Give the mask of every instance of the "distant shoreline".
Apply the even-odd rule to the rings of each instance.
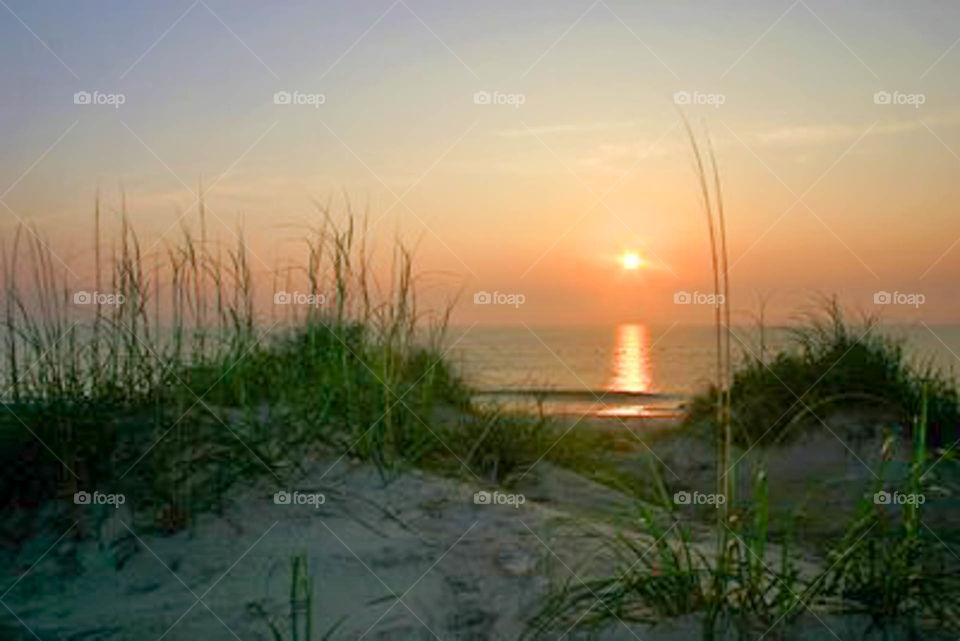
[[[672,419],[681,418],[689,414],[684,406],[694,396],[689,394],[638,392],[619,390],[596,389],[584,390],[526,388],[473,390],[472,397],[511,397],[553,406],[546,414],[555,417],[591,415],[596,418],[645,418]],[[584,412],[583,405],[600,403],[600,407],[592,408]]]
[[[547,398],[553,397],[570,400],[595,400],[599,397],[605,400],[610,398],[616,402],[629,402],[639,400],[688,400],[694,396],[690,394],[642,392],[602,389],[578,390],[539,388],[499,388],[473,390],[472,394],[476,396],[537,396]]]

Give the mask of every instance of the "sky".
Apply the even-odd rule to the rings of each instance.
[[[317,202],[367,211],[370,239],[387,247],[398,237],[414,246],[427,301],[459,295],[456,322],[551,324],[710,321],[712,276],[706,223],[682,115],[716,151],[725,203],[733,312],[744,319],[767,297],[772,320],[787,320],[818,294],[836,294],[847,304],[897,321],[947,323],[960,320],[960,215],[960,85],[960,4],[949,2],[771,0],[760,2],[485,1],[480,3],[412,0],[266,3],[216,0],[35,2],[3,0],[0,4],[0,133],[0,231],[7,240],[18,223],[33,225],[85,287],[92,243],[93,205],[99,188],[107,218],[116,220],[122,188],[132,222],[149,244],[174,238],[179,224],[197,225],[197,186],[203,184],[211,232],[230,239],[241,224],[263,284],[279,263],[293,255],[301,230],[317,223]],[[620,258],[627,252],[641,257],[641,269],[624,270]],[[474,304],[477,292],[496,293],[491,304]],[[693,304],[675,302],[686,291]]]

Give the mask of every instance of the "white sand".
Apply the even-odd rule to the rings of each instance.
[[[385,486],[370,467],[339,465],[319,484],[310,484],[328,468],[319,462],[294,490],[326,493],[326,503],[318,507],[273,504],[273,487],[263,486],[237,494],[223,516],[203,515],[192,529],[172,536],[135,538],[123,524],[132,526],[128,505],[116,511],[101,529],[101,541],[75,542],[67,535],[4,600],[39,638],[142,639],[252,639],[267,638],[265,623],[247,613],[247,604],[256,600],[279,615],[289,613],[290,558],[306,552],[315,583],[315,617],[323,629],[344,614],[347,618],[338,638],[397,639],[516,639],[547,588],[546,567],[577,566],[597,545],[578,545],[576,537],[557,544],[554,534],[569,533],[578,519],[530,497],[520,508],[473,504],[474,487],[414,471]],[[543,476],[561,475],[567,488],[591,503],[589,495],[610,497],[616,494],[581,479],[545,466]],[[74,551],[82,572],[69,576],[57,575]],[[544,546],[553,545],[563,564]]]
[[[350,466],[342,462],[324,477],[329,463],[317,462],[291,490],[325,493],[327,501],[319,507],[273,504],[273,493],[277,488],[265,483],[237,493],[223,515],[203,514],[191,529],[168,537],[135,538],[125,525],[133,526],[128,505],[111,512],[97,540],[75,541],[72,533],[58,543],[3,600],[40,639],[168,640],[269,639],[264,621],[248,613],[248,603],[260,601],[267,610],[284,616],[289,612],[290,558],[305,552],[315,583],[315,628],[324,629],[342,616],[347,618],[336,639],[517,639],[548,588],[547,576],[566,578],[574,571],[581,577],[611,569],[600,542],[617,530],[617,523],[631,524],[631,501],[621,494],[545,463],[519,487],[527,499],[521,507],[477,505],[473,502],[474,485],[412,471],[386,486],[369,465]],[[701,638],[695,618],[685,617],[656,627],[616,625],[597,639],[661,641]],[[834,633],[809,616],[794,629],[779,631],[792,639],[834,639]],[[853,618],[821,617],[840,638],[859,638],[866,624]],[[795,459],[798,449],[807,450],[801,460],[825,463],[823,443],[812,450],[808,443],[784,450]],[[53,541],[35,545],[26,561],[27,567],[49,547]],[[683,476],[704,471],[687,468]]]

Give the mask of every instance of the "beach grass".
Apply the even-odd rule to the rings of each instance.
[[[349,209],[340,218],[323,208],[320,225],[304,231],[302,261],[274,270],[272,291],[260,292],[241,231],[231,246],[208,237],[201,203],[198,234],[185,227],[176,238],[145,255],[124,210],[119,217],[119,237],[108,245],[100,236],[100,209],[95,211],[93,294],[81,301],[66,269],[36,231],[21,228],[3,250],[3,353],[0,444],[4,493],[1,505],[18,517],[7,521],[9,538],[22,542],[38,527],[36,506],[52,498],[70,499],[76,491],[99,489],[138,497],[137,525],[169,533],[189,526],[197,512],[221,509],[232,486],[264,479],[281,487],[308,457],[371,462],[387,482],[413,465],[484,482],[506,482],[529,471],[539,460],[571,460],[588,454],[564,441],[555,421],[474,406],[467,388],[447,361],[449,306],[434,311],[419,308],[414,254],[399,241],[390,251],[387,272],[375,275],[365,227]],[[275,304],[296,290],[309,304]]]
[[[818,418],[841,409],[869,409],[908,429],[919,414],[925,389],[929,429],[934,438],[928,443],[935,448],[957,439],[960,423],[960,396],[956,381],[929,363],[917,365],[909,359],[903,342],[885,333],[877,318],[866,316],[852,322],[836,298],[826,298],[804,315],[801,323],[789,329],[789,345],[769,357],[753,346],[745,346],[741,365],[735,372],[730,393],[732,427],[735,441],[742,446],[767,445],[790,440],[802,434],[804,426],[819,425]],[[692,401],[689,424],[713,423],[712,411],[718,392],[713,389]]]
[[[338,630],[345,622],[347,618],[343,617],[329,624],[316,620],[316,611],[314,577],[310,572],[306,553],[291,557],[291,570],[288,614],[284,616],[268,612],[260,602],[247,603],[247,611],[256,618],[262,621],[267,628],[273,641],[329,641],[335,638]],[[289,634],[285,631],[289,625]]]
[[[768,473],[764,464],[755,467],[750,490],[730,512],[722,525],[727,531],[727,544],[718,557],[707,525],[691,519],[663,489],[659,501],[640,504],[636,528],[620,532],[605,542],[612,565],[609,572],[573,576],[555,583],[537,613],[528,621],[527,638],[553,638],[574,628],[593,633],[627,624],[659,625],[681,617],[694,617],[704,639],[730,638],[731,630],[748,638],[792,638],[792,625],[802,616],[824,617],[833,616],[861,617],[865,639],[871,632],[922,639],[925,631],[959,631],[960,623],[960,567],[951,549],[924,521],[924,503],[936,499],[939,491],[929,474],[925,392],[921,391],[920,413],[912,426],[913,442],[910,472],[906,480],[888,479],[882,466],[873,488],[861,497],[842,537],[824,542],[817,550],[801,544],[795,524],[775,539],[771,535],[775,523],[768,490]],[[923,498],[918,501],[885,501],[876,497],[884,492]],[[883,456],[892,457],[894,436],[889,433]]]
[[[3,251],[3,416],[0,420],[3,534],[15,546],[45,527],[61,530],[76,517],[70,498],[77,491],[98,489],[138,497],[134,525],[162,535],[189,528],[201,512],[224,510],[234,486],[264,481],[283,488],[310,457],[370,463],[386,483],[414,467],[459,477],[475,484],[513,485],[548,460],[641,498],[635,527],[607,542],[615,572],[556,585],[529,624],[531,638],[576,627],[594,631],[620,621],[650,624],[688,615],[700,618],[705,638],[730,625],[750,630],[793,622],[804,610],[866,614],[881,624],[958,625],[956,566],[923,528],[919,509],[909,505],[885,509],[865,500],[841,541],[817,552],[820,562],[812,566],[789,527],[774,540],[766,468],[756,465],[747,495],[734,498],[732,447],[772,447],[789,439],[813,413],[841,407],[883,404],[914,438],[911,492],[927,493],[923,464],[960,412],[955,383],[931,368],[919,369],[907,362],[902,346],[875,332],[872,319],[852,326],[834,301],[793,330],[793,345],[770,358],[746,358],[735,372],[729,359],[729,315],[719,315],[717,386],[694,401],[690,427],[705,426],[715,451],[715,494],[725,498],[705,534],[701,523],[685,522],[656,468],[647,487],[641,487],[613,461],[617,438],[601,430],[565,428],[559,420],[478,405],[447,359],[449,308],[423,311],[418,304],[414,254],[400,243],[392,248],[385,283],[374,278],[365,227],[349,211],[342,219],[323,209],[319,227],[305,231],[303,261],[275,271],[272,291],[260,292],[241,233],[230,247],[207,237],[201,206],[199,234],[186,228],[161,250],[142,253],[140,240],[121,211],[119,236],[105,252],[96,211],[94,291],[113,295],[116,302],[78,301],[68,275],[37,233],[21,228]],[[272,634],[306,639],[320,630],[292,614],[312,592],[304,562],[292,561],[291,634],[282,633],[276,618],[261,611]],[[277,304],[276,294],[297,290],[309,298],[310,304]],[[64,499],[53,523],[37,508],[54,499]],[[717,270],[723,267],[723,238],[714,238]],[[95,525],[80,521],[78,536],[92,536]],[[725,276],[717,278],[718,293],[729,291]]]
[[[654,625],[686,616],[696,619],[704,640],[732,636],[790,638],[790,625],[807,611],[817,618],[828,613],[864,615],[881,631],[907,629],[914,638],[922,629],[960,630],[960,576],[954,554],[932,531],[922,532],[921,507],[916,502],[886,506],[875,497],[885,487],[882,467],[873,492],[863,498],[842,539],[817,550],[800,549],[794,526],[782,527],[775,543],[771,536],[774,525],[763,452],[799,434],[804,418],[818,418],[817,412],[880,406],[914,439],[907,493],[924,498],[933,491],[924,464],[930,451],[946,457],[950,449],[931,449],[931,425],[941,442],[945,430],[960,426],[960,398],[956,382],[929,366],[918,368],[908,362],[901,344],[875,331],[876,319],[867,318],[859,325],[850,324],[836,299],[830,299],[791,330],[792,344],[768,360],[764,344],[757,351],[745,346],[743,362],[736,370],[730,356],[731,331],[723,209],[718,168],[711,149],[709,170],[690,125],[686,121],[708,224],[715,292],[725,309],[715,308],[717,374],[712,388],[693,399],[686,431],[714,443],[715,477],[712,498],[716,514],[709,526],[687,519],[657,473],[650,484],[660,495],[640,505],[635,529],[622,531],[606,541],[613,570],[557,582],[527,625],[527,638],[551,638],[578,629],[593,633],[619,625],[640,624]],[[733,446],[760,452],[746,497],[732,493],[743,456],[733,459]],[[895,435],[883,447],[884,457],[895,451]]]

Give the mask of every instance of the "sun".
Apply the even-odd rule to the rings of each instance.
[[[629,252],[625,252],[620,259],[621,265],[624,270],[638,270],[645,264],[639,253]]]

